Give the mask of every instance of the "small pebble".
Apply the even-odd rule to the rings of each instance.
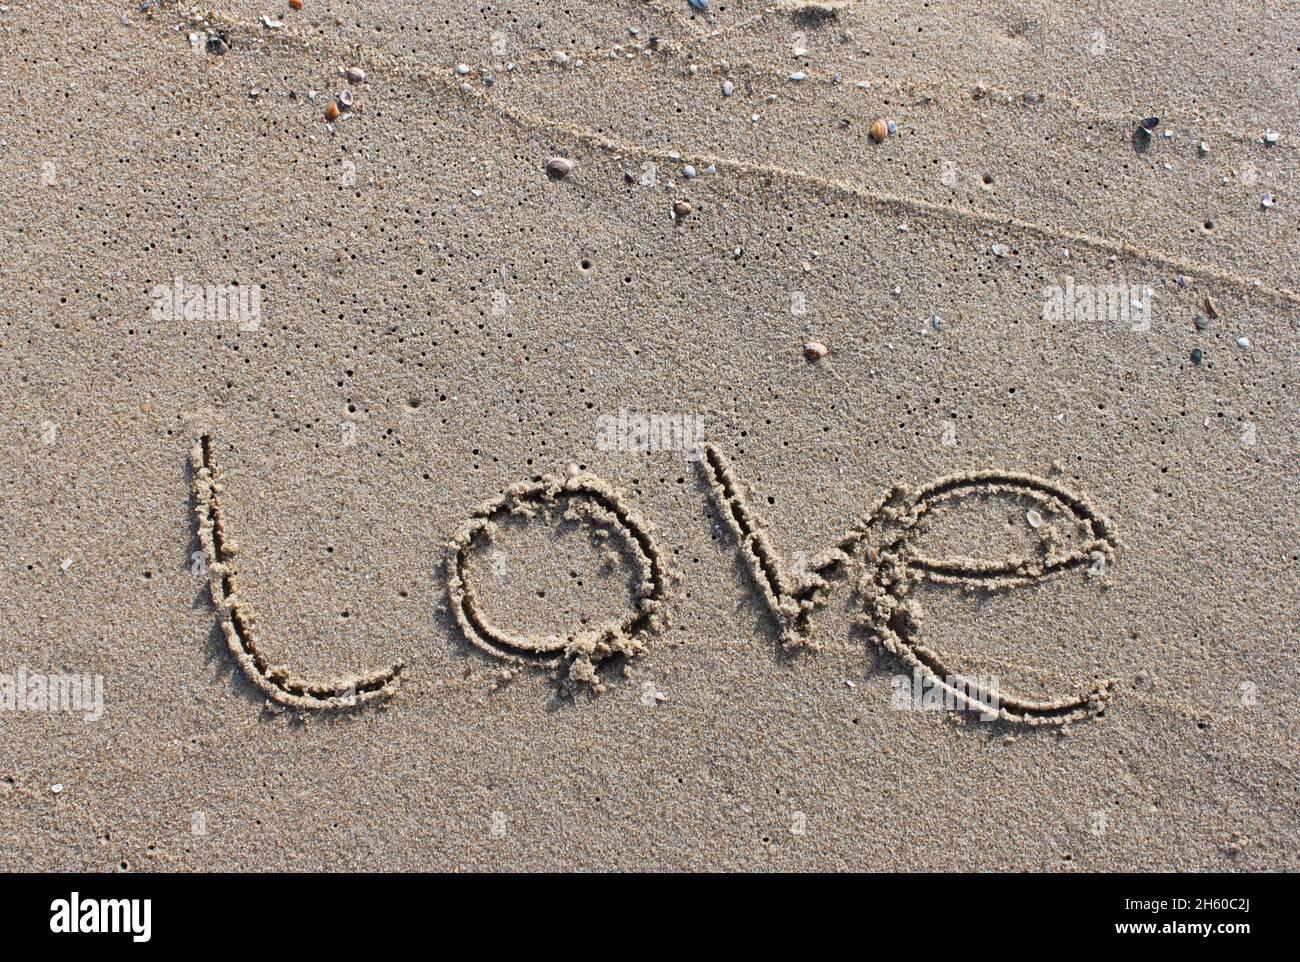
[[[356,84],[364,83],[366,78],[364,70],[358,66],[352,66],[346,69],[346,77],[349,82]]]
[[[897,130],[897,126],[895,122],[892,121],[888,121],[886,127],[887,125],[887,131],[889,135],[895,134]]]
[[[991,252],[996,256],[1000,258],[1004,258],[1008,256],[1009,250],[1005,245],[999,244],[993,244],[991,247]]]
[[[691,214],[693,210],[692,204],[684,200],[679,200],[674,203],[672,210],[674,218],[679,221],[683,220]]]
[[[288,4],[290,8],[296,11],[301,11],[304,5],[303,0],[288,0]]]
[[[1203,141],[1198,144],[1198,152],[1199,156],[1204,157],[1209,154],[1209,145]]]
[[[1236,342],[1239,347],[1243,349],[1247,349],[1250,347],[1250,343],[1247,337],[1243,336],[1238,337]]]
[[[806,359],[813,362],[821,360],[828,354],[829,350],[824,343],[817,341],[810,341],[803,344],[803,349]]]
[[[929,317],[929,322],[932,328],[937,331],[942,328],[942,317],[936,314]]]
[[[56,784],[51,785],[51,790],[54,794],[58,794],[62,792],[64,788],[63,784],[59,783],[54,783]]]
[[[75,561],[70,557],[65,559],[61,562],[60,567],[62,571],[67,572]]]
[[[266,15],[261,15],[260,21],[265,28],[273,30],[281,29],[284,26],[282,21],[275,20]]]
[[[800,70],[799,72],[795,72],[789,75],[789,80],[793,82],[800,82],[806,79],[806,74]]]
[[[560,157],[556,157],[548,161],[545,167],[547,174],[552,177],[558,179],[568,176],[572,172],[574,165],[570,160]]]
[[[1186,289],[1190,287],[1190,279],[1185,275],[1177,275],[1176,281],[1180,288]]]
[[[730,80],[722,82],[722,92],[725,97],[731,97],[734,91],[734,86]]]
[[[1154,130],[1159,123],[1159,117],[1149,117],[1140,121],[1141,126],[1145,131],[1149,133]]]
[[[207,49],[209,53],[220,56],[228,52],[230,48],[226,41],[221,36],[213,36],[208,39],[207,45]]]
[[[340,115],[340,109],[337,103],[331,102],[326,109],[325,114],[326,121],[336,121]]]
[[[709,5],[709,0],[689,0],[690,6],[696,10],[702,12],[707,12]]]
[[[471,68],[467,64],[461,63],[456,68],[456,72],[460,75],[464,76],[470,74]]]
[[[1203,313],[1197,313],[1194,318],[1194,325],[1198,331],[1205,331],[1209,329],[1211,325],[1210,321]]]
[[[683,171],[684,175],[689,179],[694,179],[697,175],[695,168],[691,165],[688,164],[684,166]]]
[[[1191,351],[1190,358],[1193,364],[1199,366],[1203,363],[1204,353],[1201,348],[1197,347]]]
[[[1273,207],[1275,203],[1275,199],[1271,193],[1266,193],[1261,200],[1261,207],[1265,209]]]
[[[462,94],[467,94],[471,93],[472,89],[471,85],[467,82],[463,82],[459,85],[459,89]]]
[[[889,127],[884,118],[877,118],[872,124],[870,128],[870,136],[875,142],[880,143],[884,141],[889,134]]]
[[[1263,139],[1264,143],[1270,146],[1275,145],[1279,139],[1279,134],[1272,131],[1267,131]]]

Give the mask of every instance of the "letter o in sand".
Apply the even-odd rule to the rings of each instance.
[[[567,666],[570,680],[596,684],[595,664],[616,655],[634,657],[643,651],[642,635],[663,627],[666,616],[664,602],[669,578],[664,559],[647,524],[624,504],[618,493],[596,475],[584,474],[565,479],[547,475],[511,486],[504,495],[477,508],[451,542],[448,564],[448,593],[453,614],[466,638],[480,649],[510,662],[545,667]],[[559,510],[567,520],[582,520],[620,536],[623,552],[638,566],[640,575],[633,607],[623,619],[592,626],[570,634],[535,637],[515,634],[490,623],[481,609],[480,596],[467,571],[468,556],[489,544],[500,523],[513,515],[529,518]]]

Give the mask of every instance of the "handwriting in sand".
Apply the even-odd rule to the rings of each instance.
[[[983,717],[1028,724],[1065,724],[1098,712],[1113,683],[1097,680],[1075,694],[1038,702],[1000,691],[995,698],[972,684],[927,645],[920,633],[914,590],[927,581],[995,592],[1037,583],[1075,571],[1101,576],[1114,556],[1115,542],[1109,521],[1085,499],[1052,482],[1031,475],[994,471],[972,472],[937,479],[915,490],[896,486],[876,502],[832,547],[798,573],[789,573],[727,458],[714,444],[704,442],[698,464],[787,648],[812,648],[812,617],[835,585],[855,569],[860,574],[854,587],[862,607],[857,623],[875,643],[920,674],[954,703],[980,712]],[[500,660],[563,672],[570,683],[599,686],[598,665],[611,658],[640,656],[650,636],[665,625],[671,572],[649,525],[629,507],[621,495],[597,475],[582,473],[568,478],[545,476],[517,484],[475,510],[454,536],[447,560],[448,594],[453,617],[467,641]],[[529,636],[490,623],[468,568],[469,557],[490,545],[500,523],[511,516],[534,517],[540,513],[590,525],[598,535],[616,545],[638,574],[633,607],[624,618],[561,635]],[[213,439],[204,434],[192,449],[195,508],[211,593],[230,651],[245,673],[273,702],[296,709],[342,709],[393,695],[407,666],[402,661],[339,681],[305,681],[269,660],[259,642],[258,617],[240,596],[236,546],[225,531]],[[1070,551],[1049,548],[1043,557],[991,560],[930,558],[919,552],[914,535],[923,516],[942,505],[980,494],[1010,494],[1037,505],[1029,514],[1069,517],[1083,537]]]

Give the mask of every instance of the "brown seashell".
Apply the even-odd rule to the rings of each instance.
[[[889,134],[888,125],[884,118],[877,118],[872,124],[870,130],[870,135],[875,142],[880,143],[884,141]]]
[[[556,157],[547,162],[545,169],[548,175],[557,179],[565,177],[574,170],[574,165],[570,160],[560,157]]]
[[[675,219],[682,220],[691,214],[693,210],[692,204],[684,200],[679,200],[673,204],[673,214]]]
[[[803,348],[805,356],[809,361],[818,361],[825,357],[829,352],[828,348],[824,343],[817,341],[810,341],[804,344]]]
[[[329,121],[334,121],[338,119],[340,115],[340,109],[337,103],[331,101],[325,112],[325,118]]]

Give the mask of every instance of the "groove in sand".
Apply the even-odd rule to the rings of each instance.
[[[338,681],[304,681],[292,675],[287,667],[270,663],[258,640],[257,617],[248,604],[238,597],[238,578],[234,563],[237,552],[225,529],[220,503],[221,489],[210,435],[204,434],[192,448],[193,490],[198,535],[203,548],[212,601],[217,608],[230,652],[252,682],[275,703],[297,709],[339,709],[389,697],[396,691],[405,668],[405,662],[400,660],[389,668],[372,670]]]
[[[914,492],[896,486],[797,579],[792,580],[770,542],[763,519],[753,509],[728,460],[713,444],[705,444],[701,466],[719,509],[740,543],[742,554],[766,604],[780,626],[782,646],[789,648],[813,647],[810,618],[830,588],[830,580],[843,574],[852,559],[860,556],[864,570],[856,588],[865,609],[856,621],[878,645],[921,673],[930,685],[950,695],[957,705],[1004,721],[1034,725],[1062,725],[1098,714],[1115,682],[1102,679],[1080,694],[1047,700],[1030,700],[998,691],[991,701],[982,690],[964,683],[964,674],[952,668],[920,638],[920,611],[908,596],[924,580],[991,592],[1035,583],[1114,555],[1115,542],[1109,521],[1086,500],[1049,481],[1029,475],[997,471],[966,472],[932,481]],[[1069,514],[1088,530],[1088,540],[1073,552],[1040,563],[1022,559],[988,562],[962,558],[935,560],[916,554],[909,543],[924,515],[938,505],[973,494],[1010,493],[1029,498],[1049,512]],[[874,547],[867,539],[879,531]]]

